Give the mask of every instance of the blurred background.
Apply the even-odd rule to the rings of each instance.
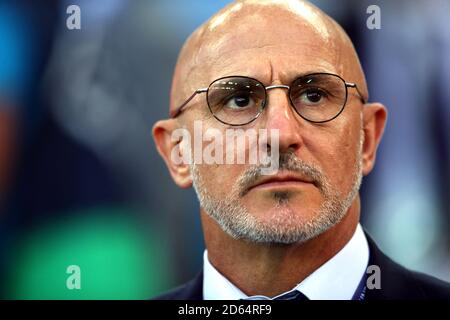
[[[151,127],[156,120],[167,117],[170,83],[178,52],[188,35],[229,1],[136,0],[0,1],[0,297],[10,299],[147,299],[193,277],[201,269],[203,244],[196,197],[193,190],[181,190],[175,186],[155,149],[151,135]],[[386,132],[378,154],[375,170],[362,182],[362,224],[385,252],[404,265],[450,281],[450,30],[447,14],[450,10],[450,1],[439,0],[395,1],[312,1],[339,22],[353,39],[367,76],[372,101],[382,101],[390,111]],[[366,26],[367,6],[377,4],[381,10],[381,30],[369,30]],[[66,268],[77,264],[81,270],[81,290],[68,290]],[[65,23],[70,16],[65,9],[73,3],[81,8],[81,29],[69,30]]]

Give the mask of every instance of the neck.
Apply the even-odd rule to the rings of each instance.
[[[292,289],[342,249],[353,236],[359,220],[360,205],[359,196],[357,196],[343,219],[336,225],[314,238],[306,242],[287,245],[259,244],[232,238],[221,229],[219,225],[201,209],[201,216],[205,239],[206,247],[208,251],[208,259],[217,270],[242,291],[248,295],[263,295],[272,297]]]

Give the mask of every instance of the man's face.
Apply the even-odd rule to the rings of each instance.
[[[261,176],[261,165],[235,164],[213,165],[195,164],[191,166],[192,179],[203,209],[219,223],[231,236],[257,242],[290,243],[307,240],[323,232],[338,222],[343,217],[354,200],[360,185],[362,173],[361,152],[363,141],[361,103],[354,91],[349,88],[348,99],[344,111],[334,120],[323,123],[311,123],[300,117],[291,106],[285,89],[268,90],[268,102],[263,113],[255,121],[239,128],[279,130],[279,171],[274,177],[286,179],[282,181],[259,184],[271,176]],[[215,40],[202,47],[197,58],[201,71],[193,71],[197,76],[186,91],[204,87],[217,78],[232,75],[241,75],[258,79],[266,86],[280,84],[288,85],[301,74],[312,72],[325,72],[337,74],[349,82],[355,82],[356,73],[348,68],[338,45],[327,32],[322,22],[318,20],[316,26],[292,18],[291,13],[284,10],[274,9],[269,16],[266,11],[247,16],[245,23],[233,23],[226,18],[216,26]],[[186,114],[184,122],[192,132],[194,120],[203,120],[203,132],[212,127],[225,134],[225,130],[231,128],[210,116],[204,96],[200,96]]]

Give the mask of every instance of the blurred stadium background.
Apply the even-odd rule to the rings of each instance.
[[[197,202],[193,190],[180,190],[172,182],[153,145],[150,128],[156,120],[167,116],[170,82],[178,52],[188,34],[229,1],[210,1],[152,0],[0,1],[0,297],[8,299],[146,299],[190,278],[201,268],[203,245]],[[376,169],[364,180],[361,192],[363,225],[386,253],[405,265],[450,281],[450,29],[448,18],[450,2],[442,0],[392,1],[318,1],[312,1],[341,23],[353,39],[367,75],[372,101],[382,101],[390,111],[387,129],[378,155]],[[66,285],[66,267],[74,264],[81,267],[81,290],[67,290]],[[366,29],[367,7],[376,3],[381,9],[381,30]],[[68,30],[66,9],[72,3],[81,7],[81,30]]]

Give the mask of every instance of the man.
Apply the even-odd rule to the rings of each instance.
[[[387,117],[386,107],[379,103],[369,103],[365,78],[351,40],[337,23],[311,4],[301,1],[249,1],[233,2],[215,15],[191,35],[182,49],[176,66],[171,90],[170,119],[159,121],[152,127],[155,143],[176,184],[182,188],[195,187],[201,206],[201,217],[206,247],[203,269],[194,280],[157,299],[275,299],[290,300],[313,299],[393,299],[450,298],[450,286],[434,278],[407,270],[384,256],[360,226],[360,199],[358,193],[362,177],[372,171]],[[203,134],[211,128],[222,134],[235,128],[262,130],[278,133],[267,140],[266,147],[270,155],[279,155],[278,169],[271,174],[264,174],[265,162],[224,164],[207,162],[192,156],[194,143],[188,143],[175,132],[181,129],[188,131],[190,137],[198,135],[198,120]],[[192,162],[178,160],[187,153]],[[247,156],[252,149],[249,142],[244,152]],[[226,144],[220,146],[228,150]]]

